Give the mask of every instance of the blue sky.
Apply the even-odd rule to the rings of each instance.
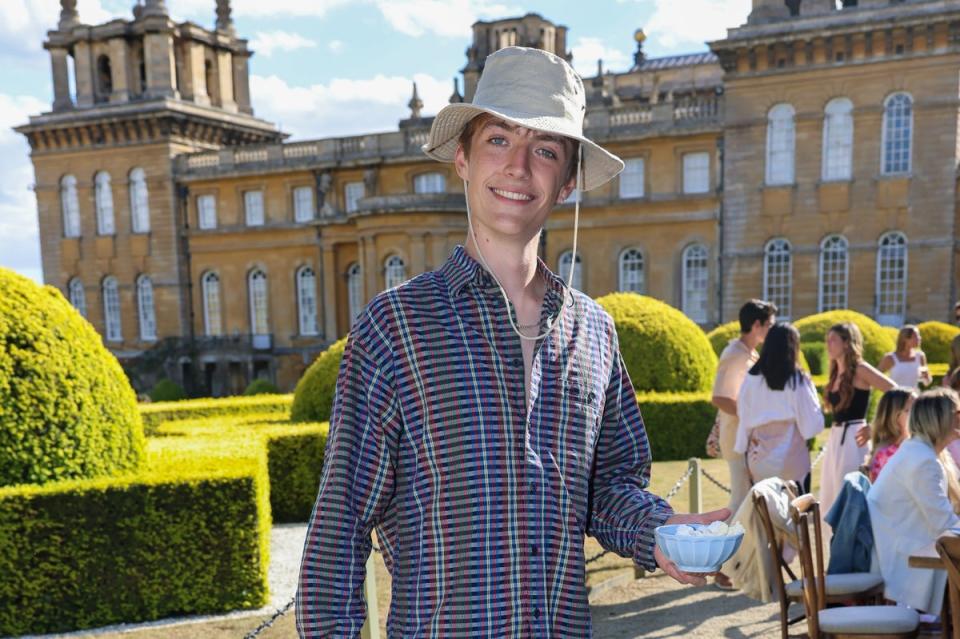
[[[464,52],[470,42],[470,25],[477,19],[487,20],[535,12],[569,28],[568,40],[577,70],[587,75],[595,73],[597,58],[603,58],[605,67],[616,72],[629,68],[635,46],[632,32],[642,27],[649,36],[644,48],[649,57],[703,51],[707,40],[723,38],[727,29],[744,23],[751,0],[604,0],[584,1],[442,0],[232,0],[233,16],[239,36],[247,38],[256,53],[251,62],[251,94],[256,115],[279,124],[295,140],[393,129],[407,114],[412,81],[416,81],[428,115],[444,105],[465,62]],[[49,56],[41,47],[47,31],[57,25],[59,0],[0,0],[0,265],[42,281],[32,171],[27,143],[9,128],[25,122],[29,115],[48,110],[52,99]],[[83,22],[97,24],[118,17],[129,19],[134,0],[79,0],[78,7]],[[165,0],[173,19],[188,20],[206,27],[213,26],[215,0]]]

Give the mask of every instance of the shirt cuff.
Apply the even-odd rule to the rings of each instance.
[[[674,513],[672,509],[666,502],[662,502],[661,507],[648,515],[636,539],[633,556],[634,563],[648,571],[655,571],[658,567],[654,557],[655,539],[654,529],[664,524]]]

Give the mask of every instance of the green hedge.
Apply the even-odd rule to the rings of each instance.
[[[718,358],[731,340],[741,335],[739,320],[735,320],[716,327],[706,334],[712,348]]]
[[[842,322],[852,322],[856,324],[862,333],[864,345],[863,356],[866,361],[876,366],[884,355],[895,348],[895,339],[891,340],[888,332],[871,318],[858,312],[847,310],[835,310],[804,317],[793,323],[801,335],[801,343],[818,342],[824,342],[827,331],[832,325]]]
[[[637,393],[637,399],[647,432],[654,461],[684,460],[693,457],[705,457],[705,442],[714,422],[717,410],[710,402],[710,393]]]
[[[258,395],[246,397],[211,398],[140,405],[140,411],[147,434],[155,433],[159,425],[167,421],[197,419],[216,416],[237,416],[268,413],[285,417],[289,414],[292,398],[290,394],[282,395]]]
[[[951,344],[954,338],[960,334],[960,328],[943,322],[929,321],[918,325],[922,339],[921,348],[926,355],[928,363],[938,363],[949,364],[951,351]]]
[[[269,380],[261,378],[258,378],[249,383],[243,393],[244,396],[265,395],[263,394],[272,395],[280,394],[278,388]]]
[[[0,628],[0,635],[59,632],[123,622],[137,622],[187,614],[215,613],[263,606],[268,599],[267,573],[270,526],[266,464],[247,458],[235,458],[227,448],[200,454],[166,455],[151,442],[148,450],[151,469],[138,477],[63,482],[44,486],[19,486],[0,489]],[[177,442],[164,441],[162,445],[172,448]],[[195,443],[180,442],[190,449]]]
[[[291,420],[295,422],[312,421],[326,421],[330,419],[340,365],[348,338],[342,338],[334,343],[311,364],[297,384],[291,409]]]
[[[168,378],[163,378],[156,383],[148,393],[152,402],[173,402],[183,400],[187,398],[186,392],[179,384]]]
[[[805,342],[801,344],[801,353],[807,364],[809,372],[813,376],[821,375],[828,372],[828,358],[825,344],[821,342]]]

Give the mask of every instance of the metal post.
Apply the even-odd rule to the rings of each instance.
[[[364,584],[364,593],[366,601],[367,615],[366,619],[360,633],[361,639],[380,639],[376,576],[374,558],[374,553],[371,552],[366,562],[366,576]]]
[[[689,509],[689,513],[701,513],[703,510],[702,500],[701,469],[701,460],[695,457],[688,460],[689,467],[691,471],[689,495],[690,504]]]

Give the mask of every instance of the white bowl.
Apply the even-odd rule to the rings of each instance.
[[[660,526],[654,530],[657,544],[665,556],[676,564],[680,570],[690,573],[708,573],[717,572],[720,568],[738,549],[743,539],[743,532],[728,535],[714,536],[701,536],[677,535],[676,530],[681,525],[685,525],[695,529],[706,528],[703,524],[673,524]]]

